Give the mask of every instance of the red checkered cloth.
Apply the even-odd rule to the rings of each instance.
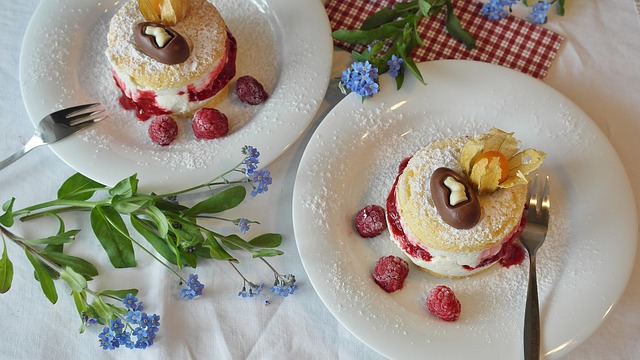
[[[514,69],[542,80],[546,75],[564,38],[549,30],[510,15],[499,21],[489,20],[481,14],[482,3],[470,0],[458,0],[454,3],[454,12],[460,20],[462,27],[476,39],[476,48],[471,50],[466,49],[463,44],[447,34],[445,27],[445,11],[420,22],[418,29],[426,45],[416,47],[411,57],[417,62],[442,59],[465,59],[493,63]],[[379,9],[392,6],[397,1],[393,0],[328,0],[325,6],[333,31],[341,29],[359,29],[364,20]],[[354,50],[361,52],[364,48],[362,45],[354,46],[335,41],[335,45],[349,51]]]

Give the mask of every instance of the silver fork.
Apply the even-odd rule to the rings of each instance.
[[[525,310],[524,333],[524,356],[525,360],[538,360],[540,357],[540,323],[536,268],[536,252],[543,243],[546,237],[548,225],[550,205],[549,192],[549,177],[547,176],[541,194],[538,187],[538,175],[535,175],[534,181],[529,187],[527,195],[527,203],[526,217],[527,223],[525,228],[520,236],[520,241],[527,251],[529,255],[529,276],[526,305]]]
[[[107,116],[106,111],[100,103],[84,104],[60,110],[45,116],[38,124],[33,135],[23,148],[4,160],[0,162],[0,170],[11,164],[33,149],[39,146],[53,143],[106,118]]]

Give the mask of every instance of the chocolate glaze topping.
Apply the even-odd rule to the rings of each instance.
[[[430,181],[431,192],[434,203],[439,214],[446,223],[458,229],[468,229],[473,227],[479,221],[481,213],[481,209],[479,201],[475,192],[464,177],[451,169],[442,167],[435,170],[432,175]],[[467,200],[451,206],[450,200],[451,190],[445,184],[445,180],[449,177],[451,177],[457,182],[464,185]]]
[[[161,63],[169,65],[179,64],[187,60],[190,54],[189,46],[185,38],[172,28],[155,22],[143,22],[136,25],[134,32],[134,40],[140,51]],[[149,26],[161,28],[171,37],[165,45],[160,47],[154,35],[148,35],[145,30]]]

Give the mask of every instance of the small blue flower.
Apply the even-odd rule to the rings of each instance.
[[[118,319],[112,320],[110,322],[110,329],[116,333],[118,333],[122,331],[124,327],[124,325],[119,317]]]
[[[135,309],[137,305],[138,298],[135,297],[132,293],[128,293],[127,295],[122,301],[125,306],[128,310],[135,310]]]
[[[85,324],[88,325],[94,325],[98,323],[98,319],[94,318],[92,318],[88,317],[85,321]]]
[[[243,163],[245,166],[245,176],[250,177],[258,167],[260,153],[257,149],[251,146],[246,146],[242,148],[242,152],[245,156]]]
[[[534,24],[542,24],[546,23],[547,19],[547,14],[552,4],[545,1],[539,1],[533,5],[532,10],[529,16],[530,21]]]
[[[275,278],[274,285],[270,289],[270,291],[277,295],[285,297],[294,293],[298,289],[298,285],[295,284],[295,276],[292,274],[282,275],[274,271]]]
[[[257,285],[250,282],[246,282],[248,286],[248,290],[247,291],[247,286],[243,286],[242,291],[239,292],[238,295],[244,298],[258,296],[262,290],[264,285],[264,284]]]
[[[135,348],[140,349],[145,349],[152,344],[149,344],[149,340],[145,339],[138,339],[135,344]]]
[[[135,335],[139,340],[142,339],[146,338],[148,335],[148,333],[146,329],[141,326],[137,327],[133,330],[132,335]]]
[[[355,62],[347,69],[343,71],[341,80],[343,86],[365,98],[371,96],[379,91],[379,86],[376,81],[378,77],[378,69],[374,67],[370,62],[366,61],[364,62]]]
[[[100,346],[105,350],[112,350],[119,347],[119,342],[116,338],[116,334],[111,328],[104,326],[103,331],[99,334],[99,338]]]
[[[240,231],[244,234],[245,233],[249,230],[250,226],[249,227],[248,219],[244,218],[240,218],[237,222],[237,226],[238,226]]]
[[[198,296],[202,295],[202,292],[205,286],[199,282],[197,274],[190,274],[188,279],[186,282],[186,288],[182,289],[180,294],[181,298],[184,298],[188,300],[191,300]]]
[[[491,0],[484,4],[481,9],[481,14],[485,16],[490,20],[499,20],[505,18],[508,14],[506,7],[510,7],[516,3],[517,3],[517,0]]]
[[[252,186],[253,184],[253,189],[250,195],[254,197],[258,194],[263,193],[268,191],[268,185],[272,185],[272,179],[270,176],[270,171],[265,168],[253,173],[253,177],[251,180]]]
[[[392,55],[391,59],[388,60],[387,63],[389,67],[389,72],[392,77],[397,77],[402,65],[404,61],[402,58],[398,58],[396,55]]]
[[[133,311],[134,310],[130,310],[127,314],[126,321],[133,324],[137,324],[140,323],[141,318],[142,314],[141,311],[137,310]]]
[[[149,324],[150,329],[151,328],[155,328],[154,332],[155,332],[159,331],[156,329],[159,328],[160,324],[160,316],[156,314],[153,314],[149,316],[150,321]]]

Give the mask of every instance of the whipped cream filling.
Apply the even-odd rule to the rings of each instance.
[[[194,82],[194,83],[174,88],[152,89],[141,86],[132,80],[130,76],[124,72],[119,70],[109,57],[112,74],[118,86],[122,91],[124,95],[136,103],[140,103],[152,97],[154,98],[156,107],[168,113],[189,113],[202,107],[209,99],[190,101],[189,88],[193,87],[198,91],[205,89],[211,82],[211,78],[217,74],[217,66],[213,67],[207,74]]]
[[[392,232],[391,238],[408,257],[417,265],[434,273],[449,277],[462,277],[471,275],[486,269],[500,260],[497,256],[491,263],[487,261],[498,254],[504,245],[520,232],[520,225],[518,225],[503,239],[489,248],[477,251],[463,252],[446,251],[432,248],[425,245],[416,238],[405,225],[401,216],[399,220],[401,221],[403,234],[395,234]],[[403,249],[399,242],[405,241],[428,252],[431,257],[428,262],[423,259],[412,255]],[[397,198],[395,207],[399,206]],[[483,266],[480,265],[486,262]]]

